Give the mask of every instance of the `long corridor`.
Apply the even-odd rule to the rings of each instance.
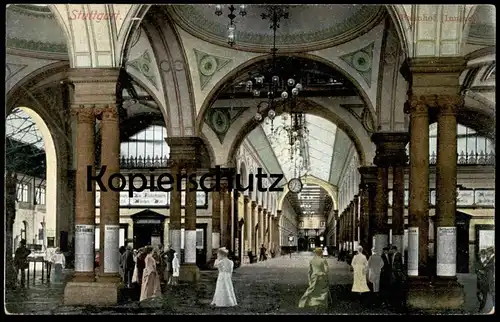
[[[232,308],[212,308],[210,305],[215,288],[217,271],[201,271],[201,281],[195,286],[186,284],[167,289],[161,298],[139,303],[131,301],[109,308],[81,307],[70,307],[62,305],[63,285],[42,285],[38,283],[28,289],[7,294],[7,311],[11,313],[48,314],[135,314],[139,313],[154,314],[300,314],[317,313],[311,310],[297,308],[298,301],[307,287],[308,263],[312,257],[312,253],[300,253],[276,258],[254,264],[242,266],[234,271],[233,281],[239,306]],[[369,308],[361,305],[356,295],[350,292],[352,281],[352,275],[347,264],[330,257],[328,260],[333,304],[329,310],[318,313],[341,314],[394,314],[387,309]]]

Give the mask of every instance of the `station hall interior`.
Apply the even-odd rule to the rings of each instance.
[[[104,301],[115,301],[118,264],[106,259],[121,246],[171,245],[182,256],[182,281],[195,283],[221,246],[228,248],[243,267],[256,264],[261,246],[277,257],[326,247],[332,255],[340,250],[355,251],[359,245],[368,250],[394,245],[404,253],[409,279],[416,280],[409,291],[409,301],[418,307],[429,296],[440,299],[440,292],[429,294],[426,282],[430,275],[438,287],[450,287],[447,303],[452,307],[464,302],[457,274],[474,274],[479,251],[495,245],[495,131],[496,13],[494,5],[268,5],[10,4],[6,10],[5,206],[6,264],[24,239],[35,257],[50,246],[73,255],[73,278],[65,285],[65,303],[77,304],[95,303],[99,291]],[[209,192],[184,185],[171,191],[160,191],[149,178],[146,190],[127,191],[142,184],[138,175],[184,174],[198,179],[218,166],[225,169],[220,190]],[[96,177],[104,164],[107,168],[101,179],[107,187],[113,173],[136,179],[122,183],[125,191],[103,191],[95,181],[88,185],[89,170]],[[267,175],[258,190],[256,175],[259,169]],[[235,191],[236,177],[240,187],[253,187],[245,191]],[[104,263],[95,272],[96,256]],[[444,261],[444,252],[452,252],[451,260]],[[273,174],[282,177],[275,185]]]

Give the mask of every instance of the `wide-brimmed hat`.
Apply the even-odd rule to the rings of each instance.
[[[218,249],[218,253],[219,252],[227,254],[229,253],[229,250],[225,247],[221,247]]]

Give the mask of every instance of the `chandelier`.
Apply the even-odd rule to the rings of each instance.
[[[236,12],[236,8],[232,4],[228,6],[229,12],[227,16],[230,20],[227,31],[227,40],[229,45],[232,46],[235,44],[236,31],[236,27],[234,19],[237,17],[234,13],[235,10]],[[221,16],[223,13],[223,9],[222,5],[219,4],[214,7],[216,8],[215,13],[217,16]],[[243,17],[247,14],[246,9],[246,5],[241,4],[239,10],[239,15]]]
[[[289,66],[283,70],[282,66],[277,66],[276,32],[280,27],[280,21],[289,18],[288,7],[276,5],[265,6],[265,12],[261,14],[261,19],[269,21],[273,34],[273,42],[271,50],[271,61],[269,65],[256,75],[250,76],[248,80],[244,82],[246,91],[252,94],[255,98],[262,97],[267,91],[267,100],[258,103],[255,119],[258,123],[264,119],[263,113],[267,110],[267,120],[271,122],[271,141],[286,135],[288,139],[290,161],[296,161],[290,164],[300,169],[309,166],[304,151],[307,147],[306,140],[309,133],[306,124],[305,114],[297,108],[298,97],[303,88],[297,73],[301,69],[296,66]],[[228,5],[229,12],[228,17],[230,21],[228,28],[228,42],[231,46],[235,44],[236,30],[234,19],[236,18],[234,5]],[[274,129],[274,122],[278,107],[282,113],[282,124]],[[239,15],[243,16],[247,14],[245,5],[240,5]],[[215,14],[219,16],[223,14],[221,5],[216,5]]]

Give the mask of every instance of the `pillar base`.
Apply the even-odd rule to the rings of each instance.
[[[77,282],[72,281],[66,284],[64,292],[64,305],[75,306],[81,306],[86,305],[106,307],[115,305],[118,303],[119,289],[119,285],[115,283]]]
[[[458,310],[462,309],[465,302],[465,294],[462,285],[454,278],[445,279],[443,278],[437,278],[432,282],[426,277],[413,277],[408,279],[408,288],[407,305],[409,310],[428,311],[432,312],[435,311]]]
[[[102,274],[101,276],[101,274],[96,277],[96,281],[99,283],[112,283],[117,284],[121,283],[121,278],[119,274],[117,273],[106,273]]]
[[[183,282],[196,283],[200,280],[200,271],[197,265],[195,264],[182,264],[180,268],[179,277],[179,281]]]
[[[71,280],[73,282],[94,282],[96,281],[95,274],[94,272],[75,272]]]

